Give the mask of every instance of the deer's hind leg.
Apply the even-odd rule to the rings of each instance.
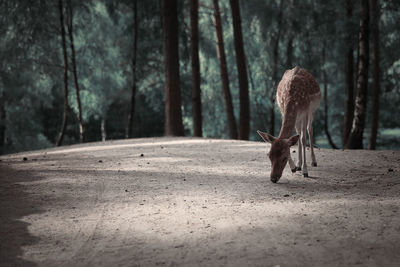
[[[304,177],[308,177],[308,170],[306,160],[306,140],[307,128],[308,118],[308,114],[307,114],[304,119],[301,120],[301,134],[300,138],[302,150],[302,160],[303,158],[302,165],[302,173]]]
[[[309,137],[309,141],[310,147],[311,152],[312,166],[316,167],[317,165],[317,163],[314,151],[313,138],[313,129],[312,124],[314,116],[314,113],[312,112],[311,111],[308,117],[307,128],[307,129]]]
[[[301,119],[300,119],[296,121],[295,130],[296,128],[296,133],[300,136],[300,140],[298,142],[298,155],[297,159],[296,168],[297,171],[301,171],[302,162],[302,150],[301,133],[302,129],[301,124]]]

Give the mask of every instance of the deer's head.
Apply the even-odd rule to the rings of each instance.
[[[271,148],[268,154],[269,158],[271,162],[272,169],[271,170],[270,178],[273,183],[276,183],[281,178],[283,170],[287,163],[290,156],[290,147],[296,144],[299,139],[299,135],[293,136],[287,139],[276,138],[269,134],[260,131],[256,131],[262,138],[266,142],[271,143]]]

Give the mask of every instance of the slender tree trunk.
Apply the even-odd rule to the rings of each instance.
[[[106,119],[104,115],[101,119],[101,132],[102,140],[104,143],[107,139],[106,126]]]
[[[324,118],[324,128],[328,141],[330,145],[333,149],[338,149],[338,148],[333,141],[329,131],[328,116],[328,106],[327,89],[328,85],[327,84],[327,76],[325,70],[323,74],[324,78]]]
[[[80,91],[77,73],[76,58],[74,42],[73,35],[73,10],[71,0],[68,0],[67,3],[68,16],[67,17],[67,25],[70,44],[71,53],[72,65],[72,70],[73,72],[76,95],[78,110],[78,118],[80,137],[80,141],[81,143],[85,142],[85,129],[82,117],[82,109],[80,95]]]
[[[256,90],[253,78],[251,69],[251,65],[248,62],[246,57],[246,63],[247,69],[250,85],[252,87],[250,87],[252,92],[255,93],[255,89]]]
[[[254,112],[256,115],[254,119],[254,124],[252,125],[256,127],[254,128],[262,128],[260,127],[259,126],[259,122],[261,122],[263,117],[260,111],[261,110],[261,106],[258,101],[257,98],[256,88],[254,82],[251,69],[251,65],[247,62],[246,63],[248,71],[248,75],[250,84],[250,96],[252,97],[255,108],[254,107]]]
[[[6,119],[5,100],[5,93],[3,92],[0,96],[0,154],[1,152],[1,148],[5,146],[5,141],[6,123]]]
[[[290,69],[294,67],[292,66],[293,48],[293,37],[292,33],[289,37],[286,49],[286,57],[287,55],[286,64],[286,69]]]
[[[353,68],[354,62],[353,35],[351,29],[352,7],[351,0],[346,0],[347,26],[346,28],[348,36],[346,41],[347,45],[347,50],[345,70],[346,74],[346,85],[345,90],[346,98],[345,103],[344,120],[342,136],[342,146],[345,146],[352,126],[354,111],[354,66]]]
[[[131,90],[130,107],[128,116],[128,120],[125,133],[125,138],[131,138],[132,136],[132,128],[135,108],[135,104],[137,85],[136,67],[137,55],[137,36],[138,30],[137,9],[137,0],[133,0],[133,34],[133,40],[132,61],[132,85]]]
[[[379,108],[380,81],[380,61],[379,38],[379,29],[380,9],[379,5],[378,0],[372,0],[373,22],[372,28],[373,38],[373,68],[374,66],[373,73],[373,90],[372,113],[372,120],[371,133],[369,143],[369,149],[374,150],[376,149],[376,142],[378,130]]]
[[[184,131],[182,121],[180,86],[179,64],[178,33],[177,1],[178,0],[162,0],[163,22],[164,59],[165,73],[165,135],[170,136],[184,136]]]
[[[269,114],[270,118],[269,122],[270,124],[269,133],[274,136],[275,130],[275,101],[276,89],[278,82],[278,69],[279,49],[279,45],[281,33],[283,13],[283,4],[284,0],[280,0],[279,12],[277,18],[277,30],[273,46],[273,57],[272,74],[272,78],[273,84],[270,90],[270,97],[269,95],[271,105]]]
[[[338,148],[334,143],[332,139],[329,131],[328,116],[328,79],[327,74],[325,69],[323,67],[322,71],[324,88],[324,128],[328,141],[330,145],[333,149],[337,149]],[[324,63],[326,59],[326,41],[323,42],[322,55],[322,62]]]
[[[229,81],[227,67],[226,58],[224,48],[224,44],[222,30],[222,26],[219,8],[218,0],[213,0],[216,32],[217,40],[217,52],[219,61],[221,76],[222,85],[224,94],[227,117],[229,129],[231,139],[237,139],[238,137],[236,122],[234,115],[231,93],[230,92]]]
[[[294,0],[290,0],[288,6],[289,4],[289,9],[287,13],[289,27],[288,32],[288,39],[286,49],[286,57],[287,55],[286,62],[286,69],[291,69],[293,68],[292,64],[293,60],[293,44],[294,34],[295,20],[294,16],[293,11],[295,7],[294,4]]]
[[[360,24],[359,43],[358,47],[359,53],[357,79],[357,93],[355,101],[354,117],[353,119],[352,128],[347,141],[346,148],[351,149],[363,149],[363,136],[365,125],[366,110],[367,98],[368,76],[369,54],[369,31],[368,27],[369,21],[369,5],[368,0],[361,0]]]
[[[239,0],[230,0],[230,4],[231,8],[233,25],[234,37],[234,42],[238,75],[239,85],[240,112],[239,123],[239,139],[244,140],[249,140],[250,124],[250,110],[249,95],[248,80],[246,64],[246,57],[244,49],[242,32],[241,19]]]
[[[68,118],[69,105],[68,102],[68,61],[66,47],[66,36],[64,23],[63,2],[62,0],[59,0],[58,4],[59,8],[60,21],[61,31],[62,49],[64,62],[64,104],[63,115],[62,124],[59,135],[56,142],[56,146],[61,146],[62,144],[66,129]]]
[[[202,111],[201,100],[200,77],[199,49],[198,30],[198,0],[190,0],[190,35],[191,43],[190,43],[192,71],[192,105],[193,127],[193,135],[198,137],[202,137]]]

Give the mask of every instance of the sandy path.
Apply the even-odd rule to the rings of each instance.
[[[287,167],[279,184],[269,182],[269,164],[266,153],[267,147],[265,143],[237,141],[182,138],[148,138],[73,146],[0,157],[0,266],[173,266],[177,265],[224,266],[398,266],[400,259],[400,151],[350,151],[316,150],[319,167],[309,167],[310,178],[304,178],[297,174],[292,175]]]

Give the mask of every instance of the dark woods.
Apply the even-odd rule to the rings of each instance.
[[[55,1],[0,1],[0,47],[0,152],[4,153],[81,142],[153,136],[189,136],[257,140],[256,129],[266,130],[273,134],[279,130],[280,116],[275,104],[276,87],[285,70],[298,65],[309,70],[317,79],[324,95],[321,107],[313,121],[316,146],[355,149],[400,148],[400,124],[395,116],[400,102],[400,90],[398,83],[400,72],[400,24],[400,2],[392,0],[299,1],[295,0],[248,1],[230,0],[123,0],[93,0],[89,1],[59,0]]]

